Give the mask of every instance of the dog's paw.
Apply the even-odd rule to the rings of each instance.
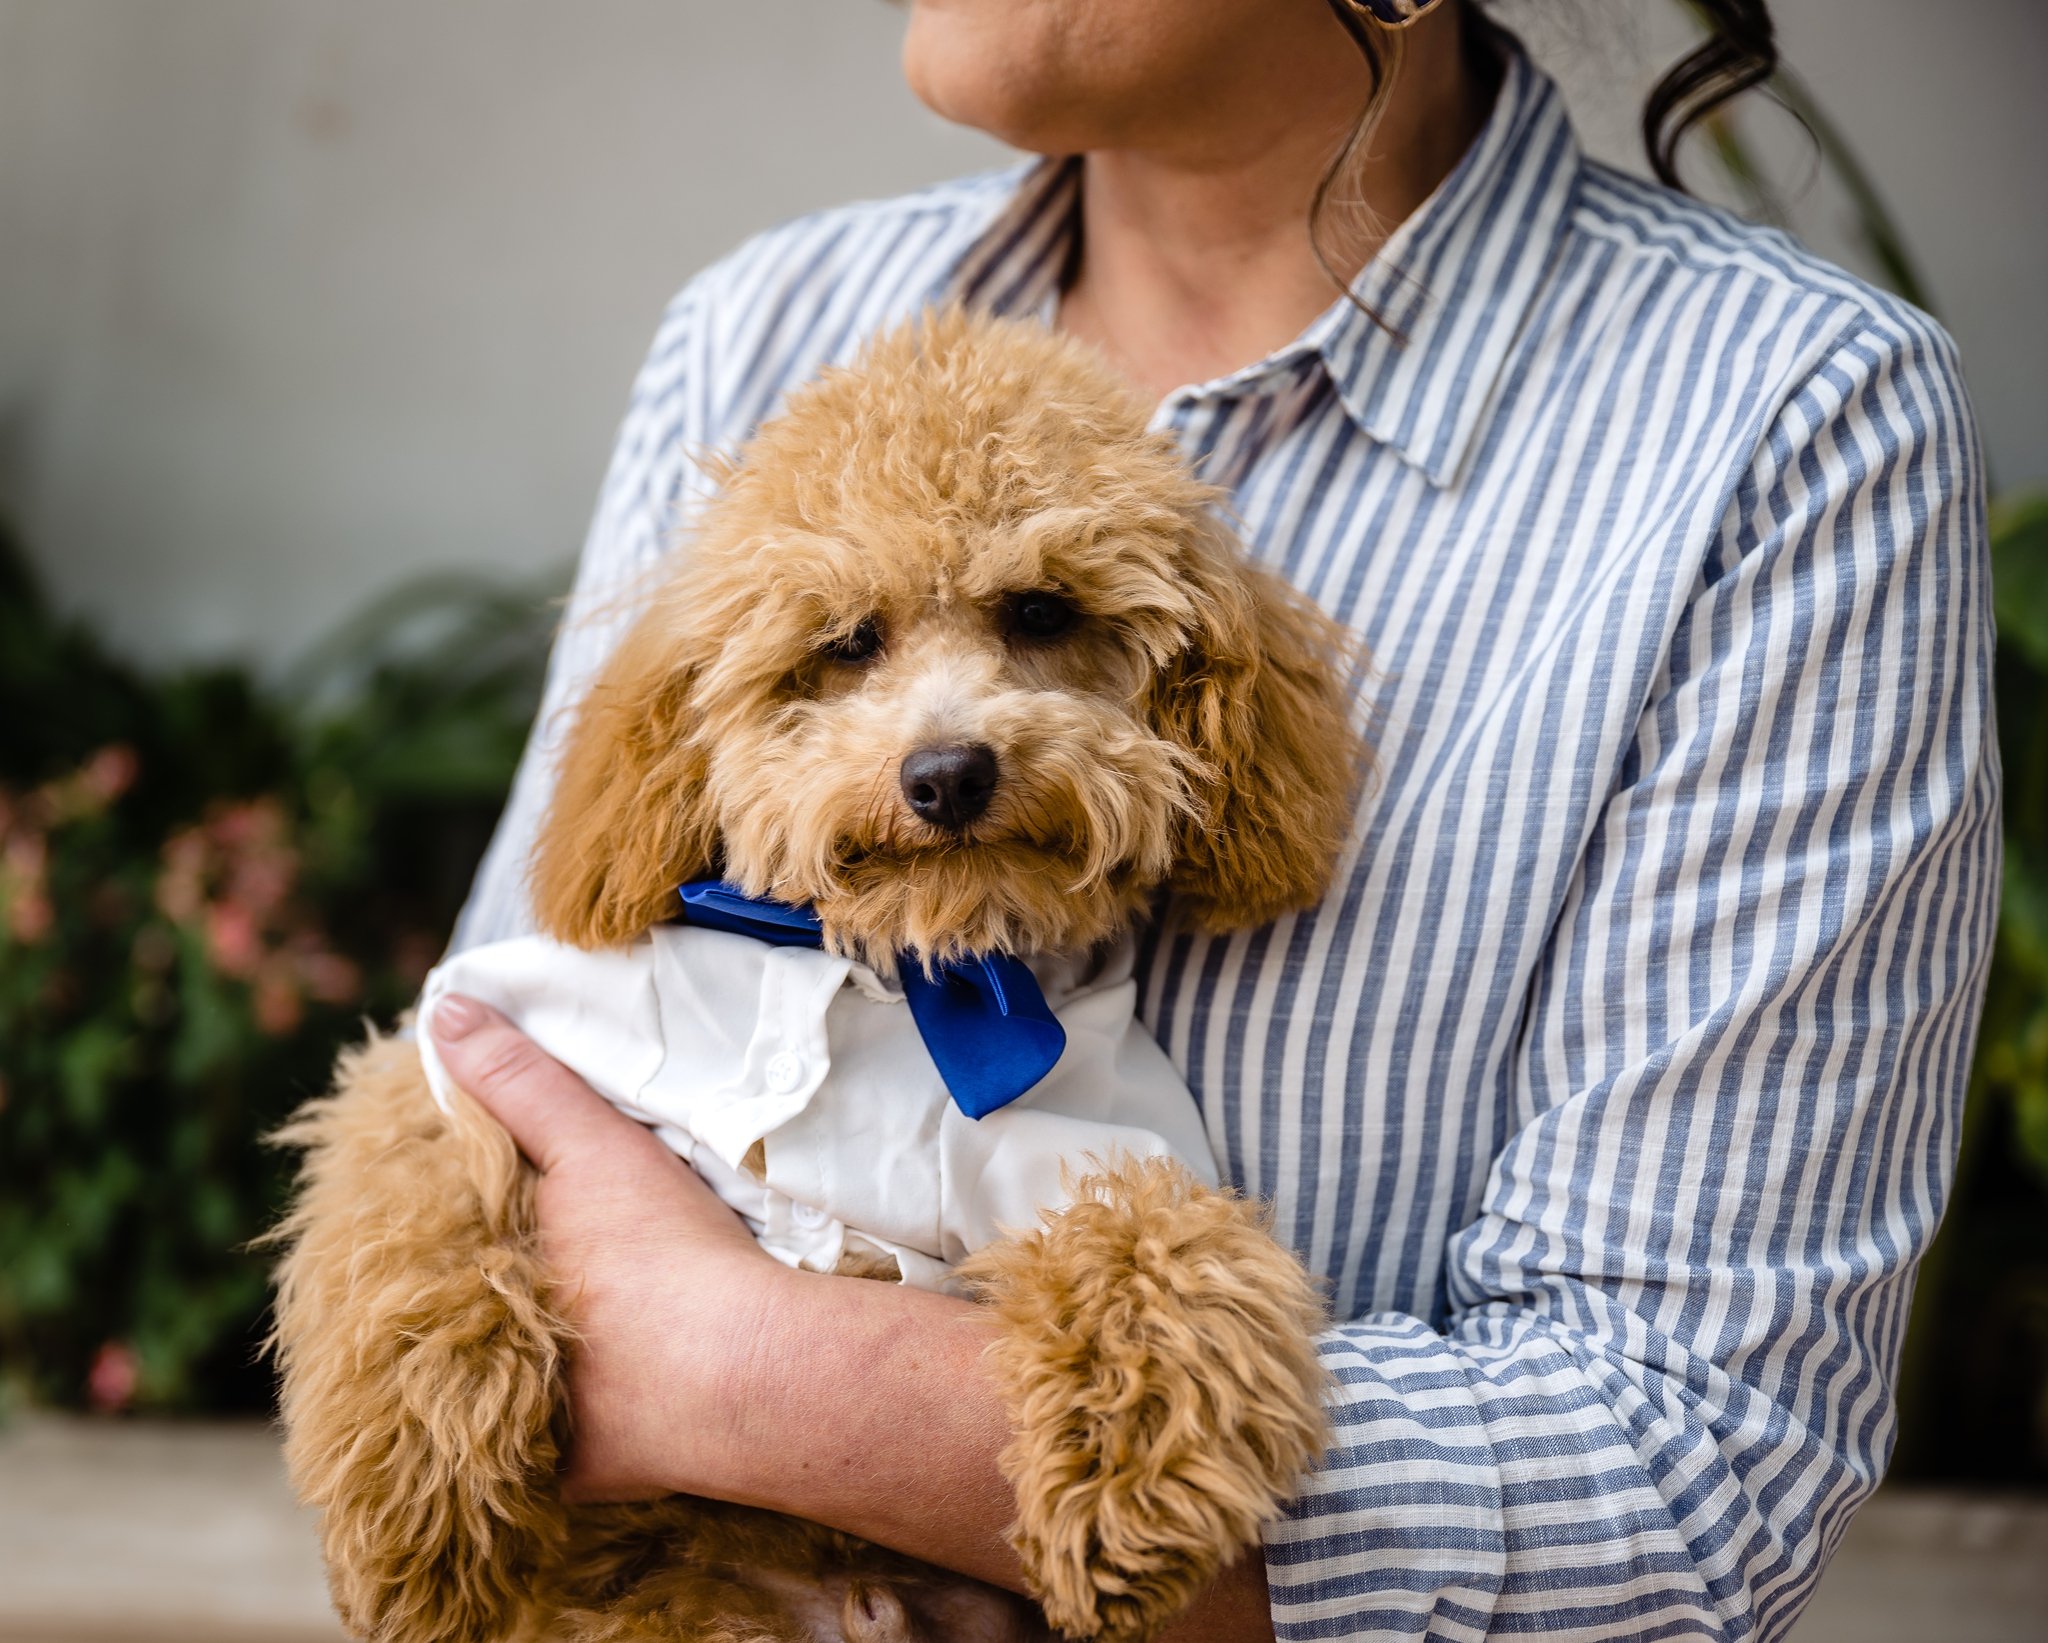
[[[1074,1203],[1033,1232],[980,1251],[962,1273],[1002,1323],[991,1355],[1008,1402],[1014,1432],[1002,1464],[1019,1502],[1013,1538],[1035,1595],[1052,1624],[1071,1636],[1126,1643],[1157,1631],[1260,1534],[1325,1444],[1324,1376],[1312,1343],[1325,1315],[1309,1277],[1245,1199],[1201,1186],[1178,1163],[1129,1161],[1080,1183]]]

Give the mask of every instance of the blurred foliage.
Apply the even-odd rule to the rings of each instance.
[[[2048,697],[2048,495],[1993,509],[1992,528],[1997,619],[1999,628],[1998,695],[2001,711],[2000,739],[2006,779],[2005,866],[1997,959],[1976,1068],[1981,1084],[2009,1105],[2011,1130],[2019,1156],[2036,1181],[2048,1189],[2048,716],[2040,710]]]
[[[279,688],[227,667],[149,678],[113,660],[89,634],[51,613],[15,544],[0,539],[0,1391],[63,1405],[266,1408],[270,1381],[254,1357],[265,1301],[265,1260],[245,1247],[278,1210],[287,1161],[260,1140],[300,1098],[321,1088],[337,1045],[403,1009],[439,950],[507,788],[537,696],[551,618],[546,598],[444,579],[409,587],[347,628]]]
[[[1993,506],[1993,590],[2000,639],[1995,672],[2000,748],[2005,780],[2005,864],[1997,938],[1974,1065],[1952,1206],[1922,1272],[1904,1364],[1897,1470],[1905,1476],[2048,1484],[2048,712],[2048,498],[2038,496]]]

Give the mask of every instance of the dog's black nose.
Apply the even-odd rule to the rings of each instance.
[[[910,809],[923,820],[950,830],[963,828],[987,811],[998,781],[998,767],[994,750],[983,744],[951,744],[917,749],[903,759],[900,769],[900,786]]]

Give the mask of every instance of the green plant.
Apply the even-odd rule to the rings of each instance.
[[[1997,694],[2001,712],[2000,738],[2005,774],[2005,866],[1996,961],[1976,1066],[1979,1084],[2009,1109],[2011,1131],[2021,1162],[2048,1189],[2048,719],[2038,708],[2048,696],[2048,496],[2033,496],[1992,509],[1993,568],[1999,638]]]
[[[274,1217],[285,1162],[260,1140],[300,1098],[320,1088],[337,1044],[403,1008],[438,950],[509,781],[538,690],[549,613],[541,597],[444,579],[407,590],[320,649],[284,688],[266,689],[238,668],[150,679],[114,661],[90,635],[50,613],[16,548],[0,539],[0,1179],[0,1377],[15,1390],[49,1402],[220,1408],[267,1406],[269,1377],[253,1360],[264,1306],[265,1261],[245,1246]]]
[[[1992,514],[1993,570],[1999,645],[1995,675],[2000,747],[2005,776],[2004,867],[1999,923],[1960,1147],[1953,1206],[1922,1271],[1903,1370],[1899,1471],[1910,1476],[2048,1482],[2048,719],[2038,709],[2048,692],[2048,497],[1995,505]]]

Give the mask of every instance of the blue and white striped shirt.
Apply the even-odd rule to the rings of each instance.
[[[1278,1226],[1331,1286],[1335,1447],[1266,1545],[1275,1625],[1281,1638],[1780,1636],[1890,1452],[1893,1383],[1912,1272],[1943,1207],[1993,922],[1999,843],[1981,463],[1950,340],[1927,318],[1766,232],[1584,160],[1550,83],[1517,57],[1473,150],[1359,279],[1386,329],[1339,302],[1292,344],[1242,372],[1170,395],[1159,409],[1207,474],[1231,490],[1246,542],[1365,638],[1377,661],[1378,773],[1326,903],[1257,933],[1211,938],[1166,924],[1145,950],[1143,1012],[1196,1093],[1226,1175],[1277,1205]],[[788,389],[922,304],[951,295],[1012,312],[1049,312],[1074,226],[1077,170],[1051,162],[812,217],[762,236],[692,282],[673,305],[639,380],[597,514],[536,737],[456,938],[461,946],[529,928],[522,869],[550,779],[549,737],[625,620],[605,603],[664,551],[706,490],[701,453],[735,448]]]

